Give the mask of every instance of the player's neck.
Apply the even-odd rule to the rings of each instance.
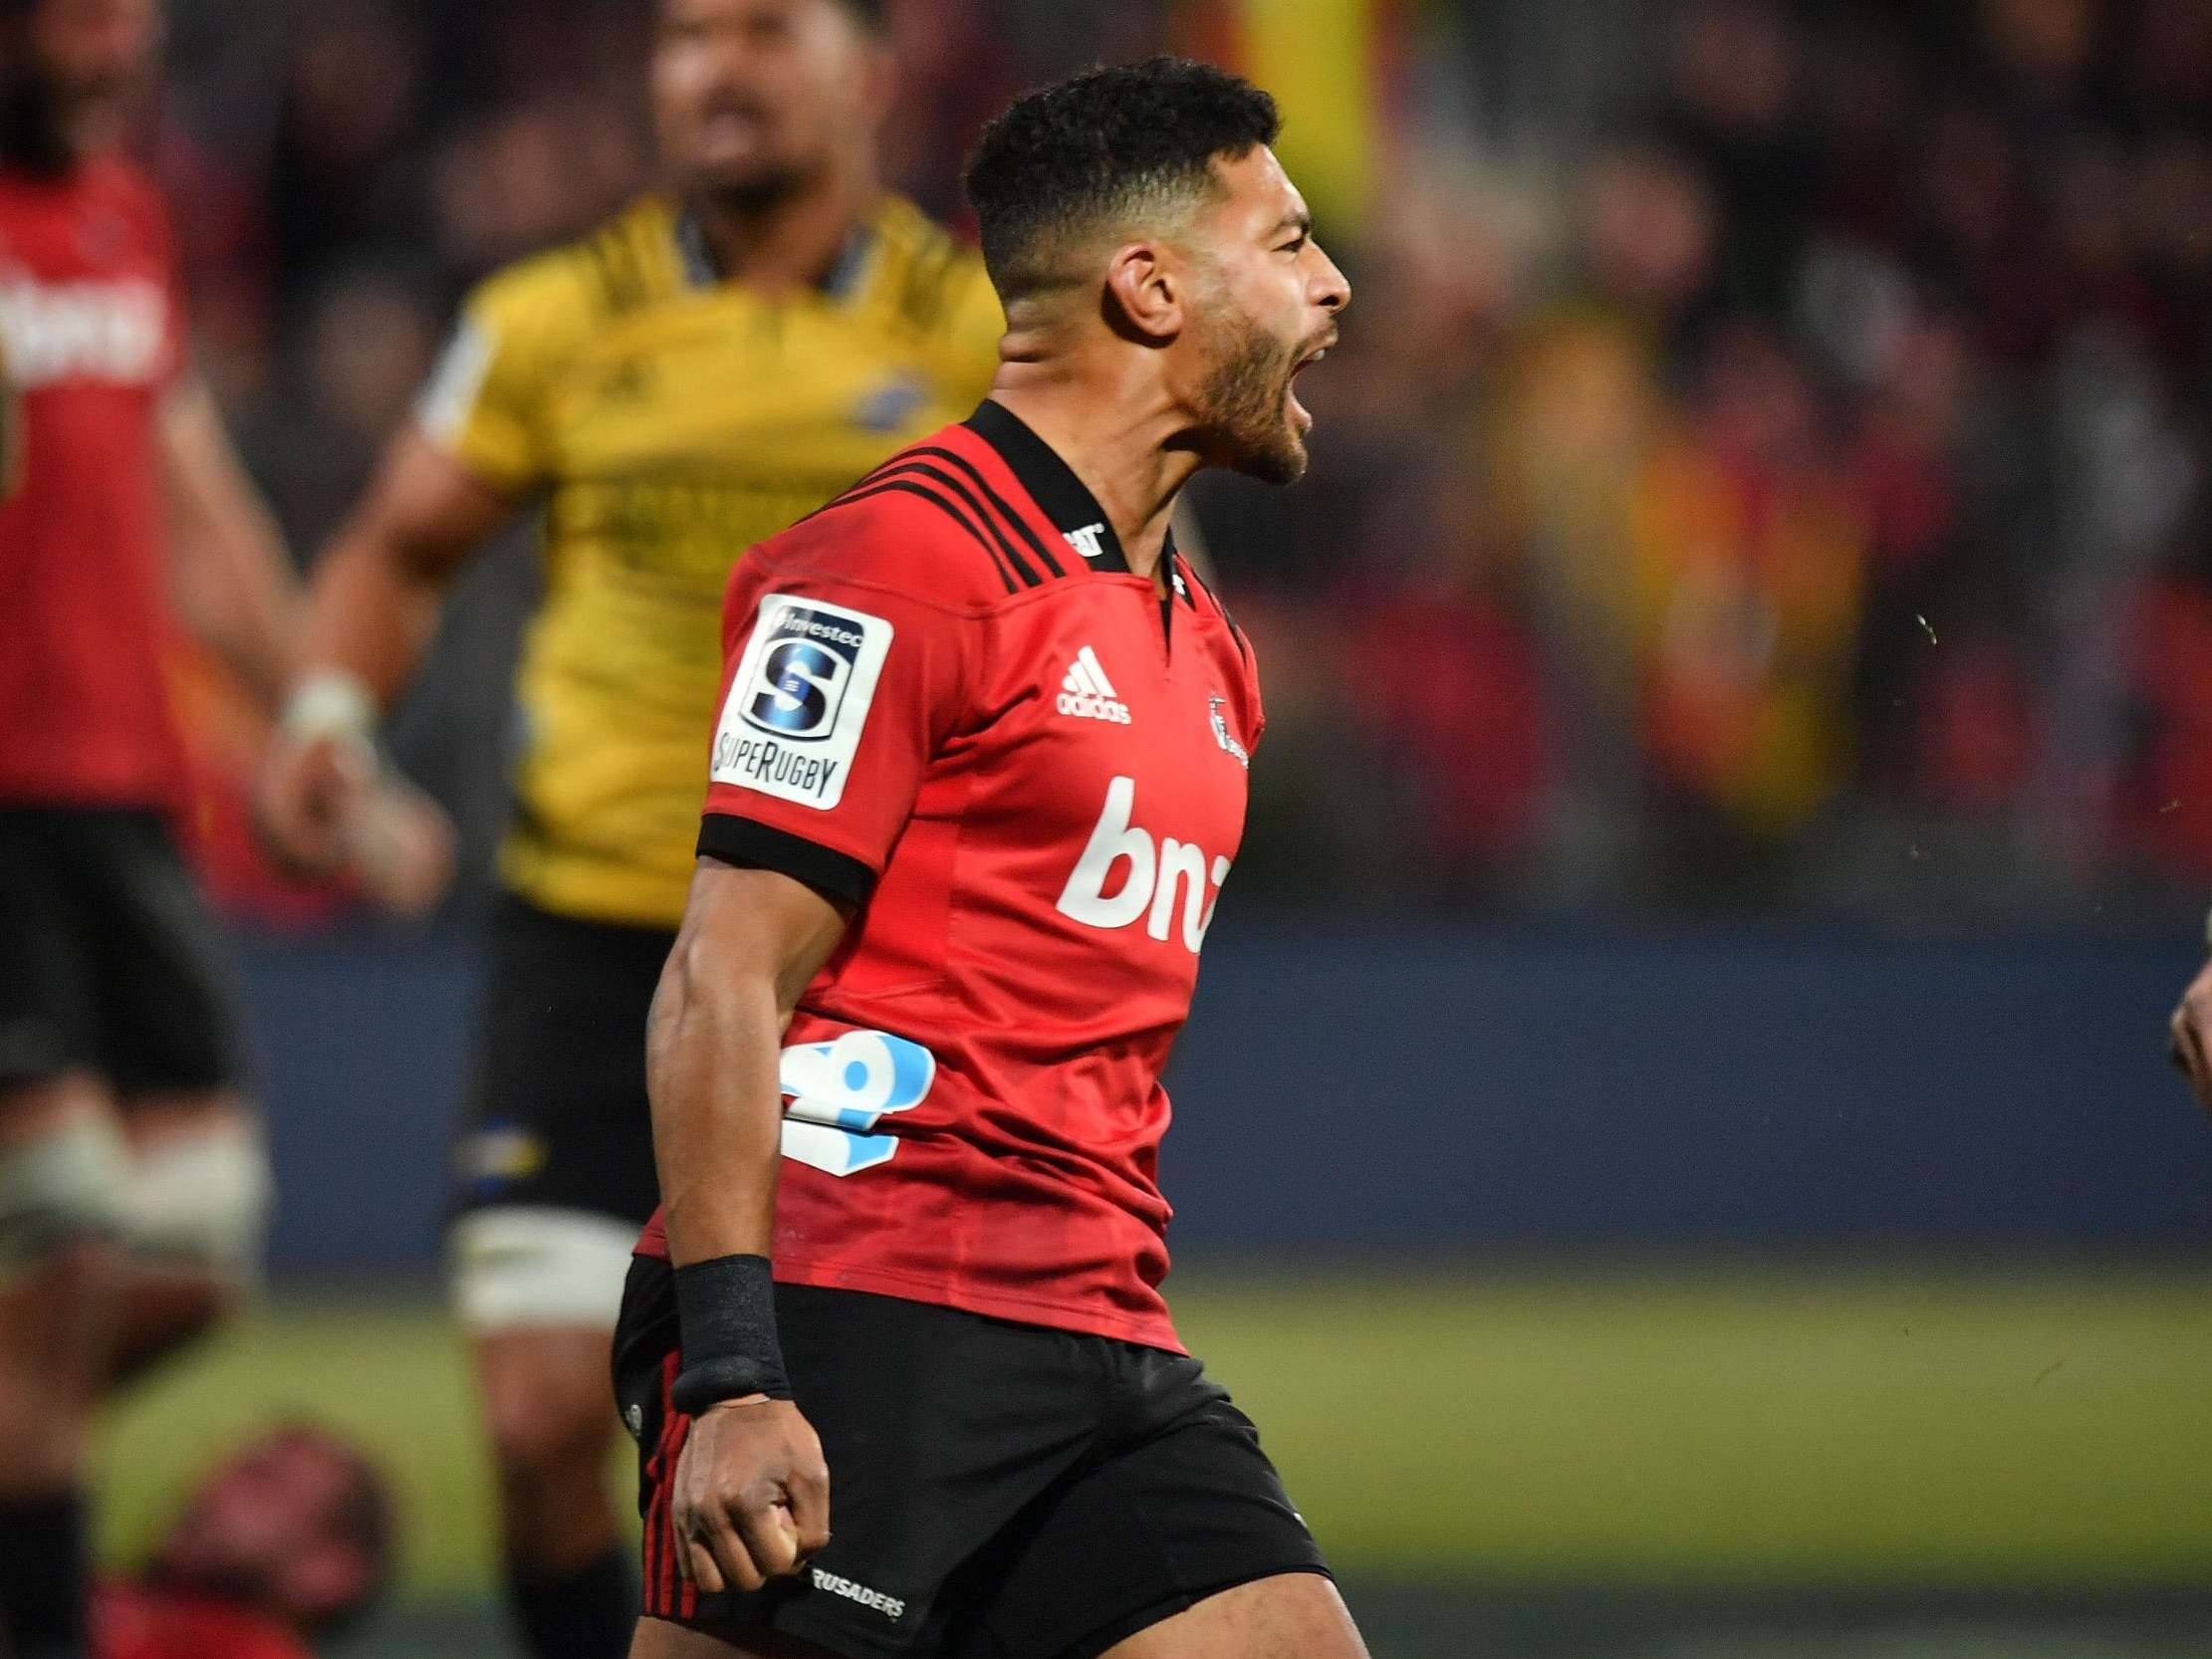
[[[746,203],[701,192],[688,195],[684,205],[697,224],[716,271],[724,279],[771,296],[819,282],[841,260],[857,227],[876,201],[880,187],[872,169],[854,166],[837,169],[815,184],[767,203]]]
[[[1161,582],[1158,570],[1176,494],[1201,465],[1197,454],[1178,443],[1189,423],[1165,396],[1148,395],[1144,386],[1055,360],[1003,360],[990,396],[1019,417],[1064,460],[1107,514],[1131,572]]]

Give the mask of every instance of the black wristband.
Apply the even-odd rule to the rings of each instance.
[[[792,1398],[777,1335],[771,1268],[767,1257],[733,1255],[681,1266],[674,1269],[682,1368],[671,1389],[671,1401],[677,1410],[693,1416],[724,1400],[759,1394],[775,1399]]]

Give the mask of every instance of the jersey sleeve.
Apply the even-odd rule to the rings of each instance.
[[[727,595],[723,621],[724,669],[698,852],[735,864],[776,869],[851,904],[865,902],[903,830],[931,764],[962,722],[978,674],[982,624],[974,615],[873,580],[777,559],[764,549],[738,562]]]
[[[549,472],[547,404],[558,373],[589,325],[581,293],[559,256],[542,256],[488,278],[469,297],[414,411],[417,425],[432,441],[494,487],[511,494],[525,493]]]

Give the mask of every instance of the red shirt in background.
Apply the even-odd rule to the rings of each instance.
[[[162,1589],[128,1581],[103,1582],[95,1591],[92,1613],[93,1659],[313,1659],[313,1655],[290,1630],[259,1613],[236,1604],[187,1591]]]
[[[150,183],[123,161],[99,158],[54,179],[0,167],[0,347],[21,422],[20,480],[0,508],[0,803],[178,808],[184,796],[184,764],[165,685],[165,642],[170,629],[156,426],[158,403],[182,363],[180,313],[167,217]]]

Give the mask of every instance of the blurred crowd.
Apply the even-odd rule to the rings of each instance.
[[[2199,0],[1974,0],[1970,3],[1534,0],[1483,8],[1367,1],[1380,160],[1364,198],[1326,204],[1323,232],[1357,288],[1343,347],[1302,387],[1320,422],[1310,480],[1290,493],[1210,479],[1193,496],[1200,538],[1267,668],[1272,716],[1238,887],[1349,905],[1560,912],[1778,910],[1901,921],[2164,914],[2212,880],[2212,565],[2204,540],[2212,407],[2212,7]],[[202,358],[302,555],[332,528],[420,382],[456,294],[493,265],[591,224],[651,175],[640,89],[642,8],[624,0],[508,0],[495,4],[183,4],[154,147],[184,232]],[[1081,62],[1218,38],[1220,5],[919,0],[892,10],[906,83],[887,145],[895,182],[956,223],[958,160],[981,120],[1018,87]],[[524,548],[482,570],[396,746],[483,846],[499,817],[507,661],[532,572]],[[1561,93],[1557,128],[1498,139],[1501,20]]]

